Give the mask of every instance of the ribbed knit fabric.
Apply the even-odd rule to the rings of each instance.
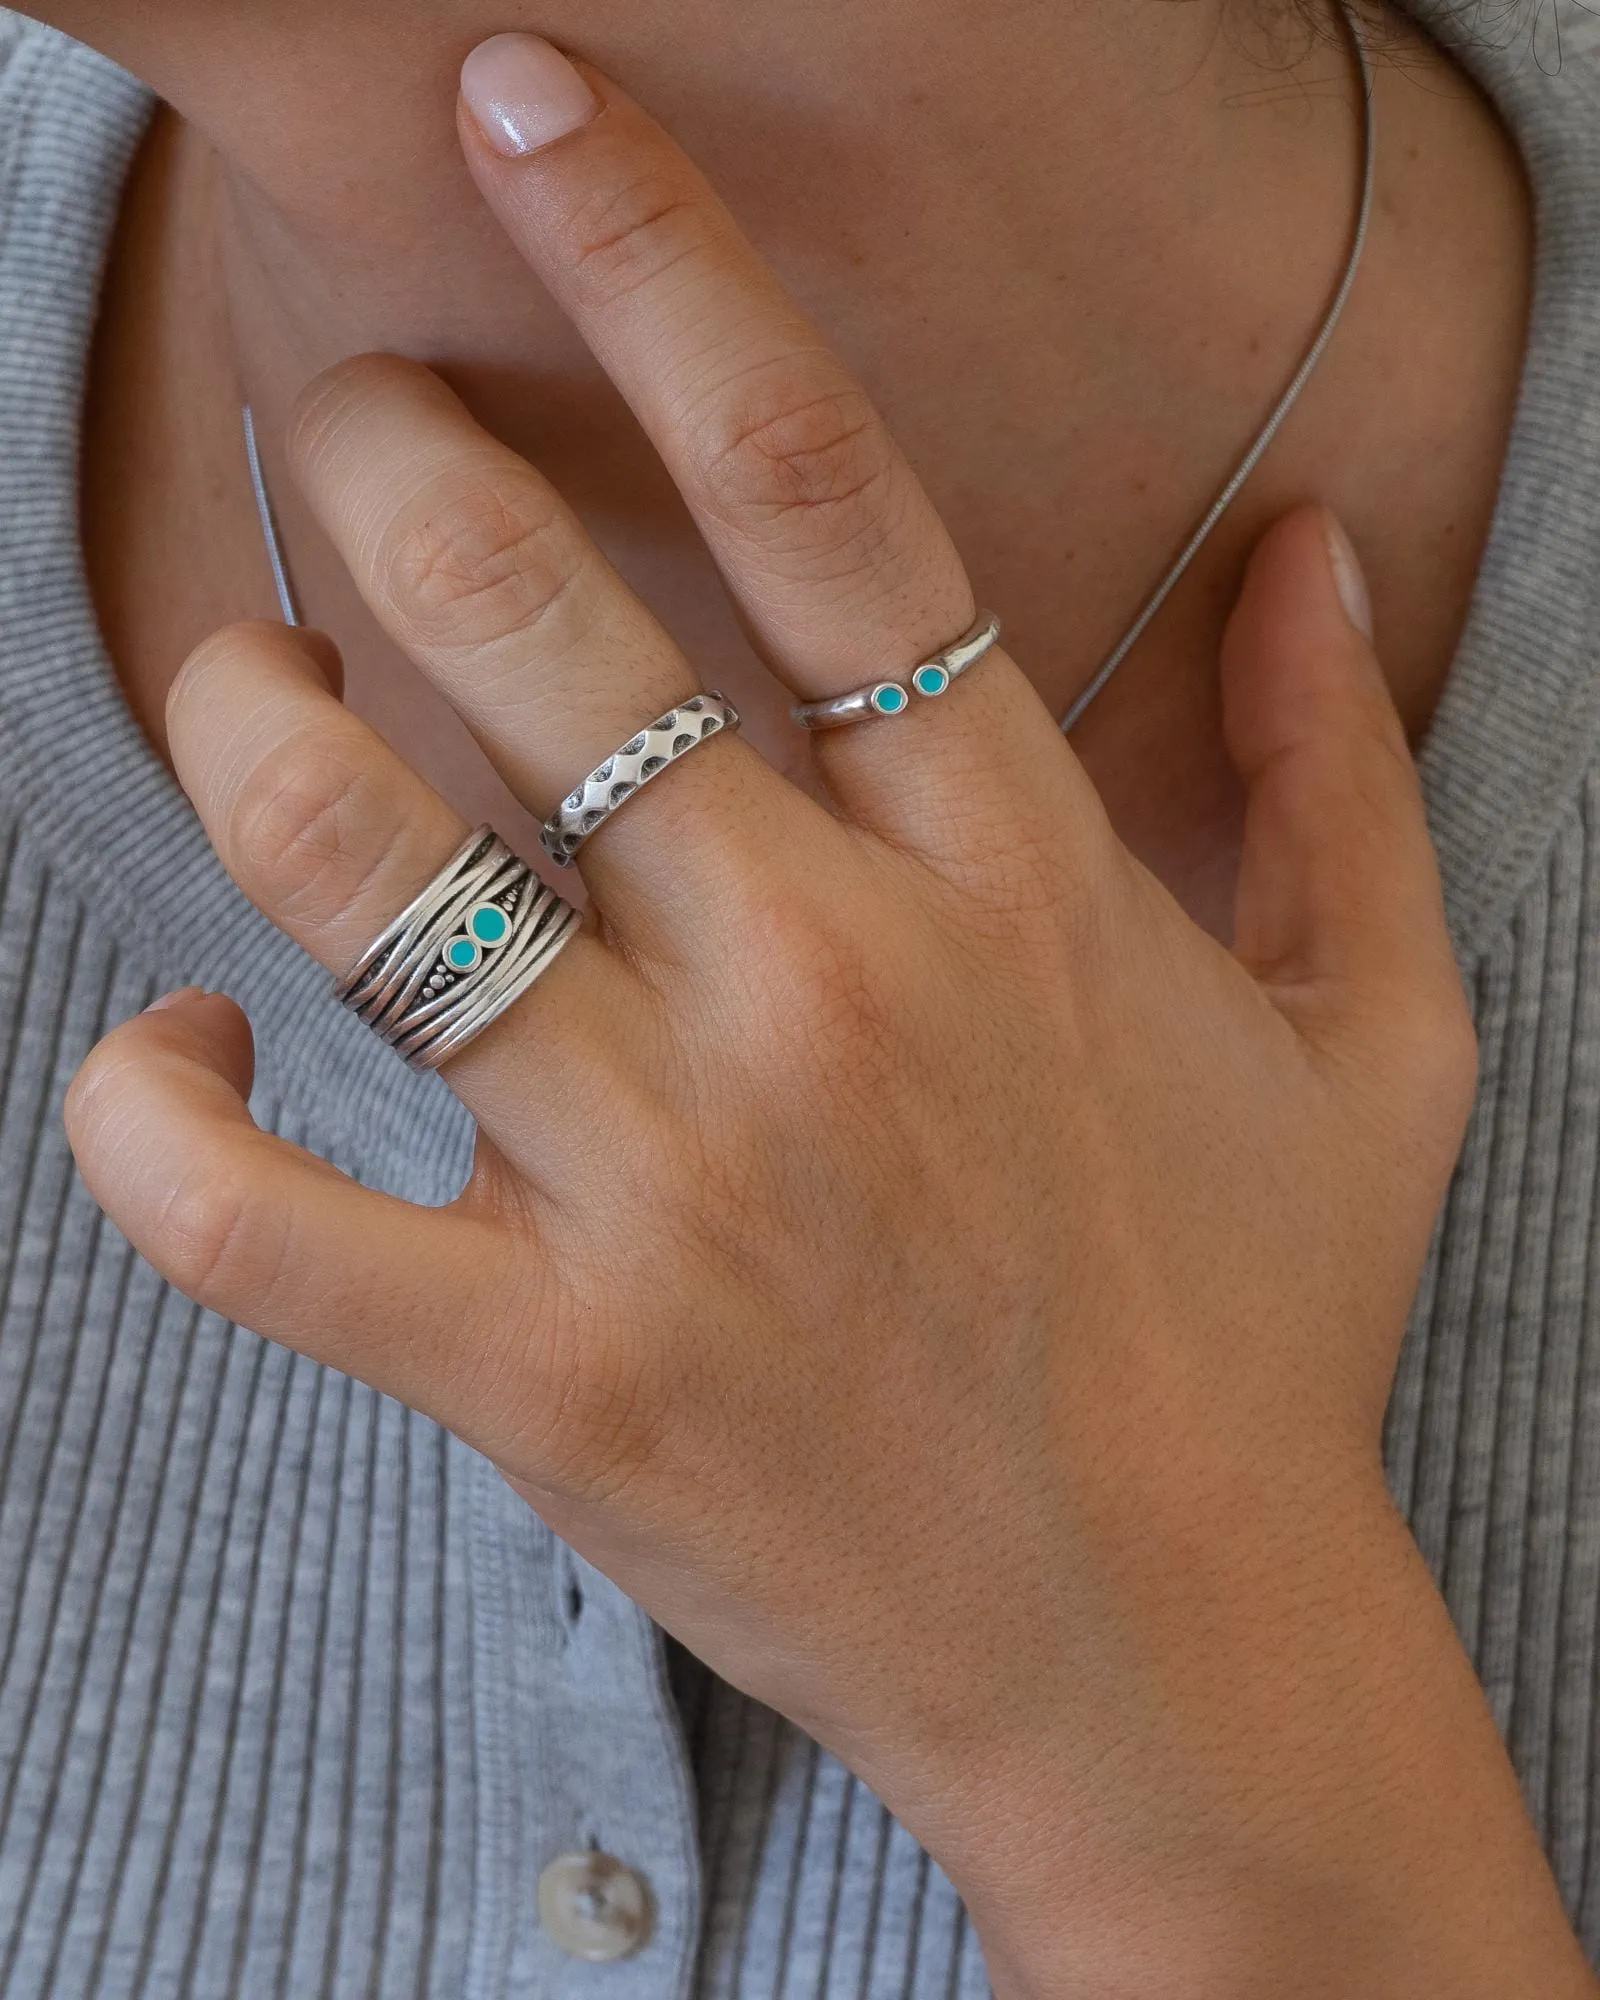
[[[639,1610],[564,1550],[484,1462],[416,1415],[188,1307],[131,1254],[73,1176],[59,1117],[65,1084],[96,1038],[159,993],[191,980],[236,994],[259,1031],[258,1118],[371,1182],[423,1203],[448,1199],[468,1171],[471,1123],[440,1084],[413,1076],[332,1002],[325,975],[253,912],[222,875],[189,808],[141,738],[111,675],[85,586],[76,527],[77,432],[101,267],[149,100],[128,78],[64,38],[0,11],[0,1992],[9,2000],[137,1995],[250,2000],[486,2000],[596,1993],[656,2000],[691,1989],[699,1895],[692,1792],[657,1635]],[[550,1859],[594,1843],[646,1875],[659,1907],[652,1945],[622,1972],[577,1966],[539,1929],[534,1886]]]
[[[76,527],[77,429],[101,266],[148,101],[128,79],[62,38],[0,10],[0,1993],[8,2000],[401,2000],[690,2000],[977,2000],[987,1990],[976,1941],[948,1884],[870,1794],[800,1734],[675,1652],[621,1594],[563,1549],[479,1459],[417,1415],[192,1309],[131,1254],[73,1177],[58,1118],[65,1082],[98,1035],[162,990],[193,980],[235,993],[257,1024],[260,1119],[368,1180],[419,1201],[446,1200],[467,1169],[471,1128],[442,1086],[413,1078],[331,1003],[323,975],[238,898],[119,697],[84,584]],[[1571,1905],[1600,1955],[1600,1854],[1592,1864],[1600,1613],[1600,1313],[1590,1297],[1600,1122],[1600,39],[1573,10],[1558,75],[1514,48],[1465,51],[1519,137],[1540,201],[1540,290],[1523,408],[1473,620],[1427,752],[1426,777],[1456,936],[1485,1035],[1482,1100],[1419,1304],[1390,1423],[1393,1476],[1493,1696]],[[581,1966],[539,1929],[533,1885],[550,1858],[593,1843],[642,1871],[658,1909],[649,1949],[622,1966]]]
[[[702,1846],[708,1891],[697,1994],[708,2000],[915,2000],[982,2000],[989,1992],[977,1938],[950,1883],[863,1784],[791,1724],[732,1690],[680,1649],[673,1648],[671,1663],[700,1785]]]

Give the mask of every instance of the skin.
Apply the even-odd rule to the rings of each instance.
[[[952,0],[793,7],[771,0],[559,0],[537,9],[500,0],[161,0],[52,0],[42,11],[147,76],[179,109],[142,162],[111,290],[86,459],[88,552],[105,625],[133,707],[158,745],[176,665],[220,623],[274,609],[236,434],[241,388],[258,405],[307,617],[339,638],[353,704],[459,805],[534,840],[449,712],[368,614],[295,489],[280,448],[293,400],[320,369],[352,353],[385,348],[439,365],[490,429],[546,469],[704,669],[749,715],[752,739],[790,775],[804,775],[785,699],[741,635],[683,508],[614,389],[483,212],[454,142],[453,76],[473,42],[500,28],[539,27],[643,91],[864,379],[919,471],[1030,675],[1058,711],[1085,682],[1214,493],[1300,357],[1346,247],[1358,150],[1350,64],[1338,41],[1256,31],[1248,9],[1220,27],[1213,2],[1007,6],[1001,15]],[[1441,61],[1395,30],[1379,80],[1384,176],[1368,271],[1335,351],[1240,509],[1077,740],[1122,837],[1217,935],[1230,925],[1241,797],[1220,733],[1215,653],[1250,550],[1271,521],[1309,497],[1341,513],[1371,569],[1386,667],[1415,742],[1448,671],[1490,511],[1518,378],[1531,253],[1526,197],[1514,156],[1484,105]],[[205,563],[173,565],[172,547],[204,547]]]
[[[1381,1476],[1380,1427],[1407,1311],[1473,1091],[1473,1045],[1400,713],[1337,576],[1328,516],[1301,507],[1261,540],[1212,668],[1221,744],[1244,804],[1231,850],[1202,812],[1192,830],[1232,898],[1226,950],[1138,858],[1022,669],[1000,654],[944,703],[816,746],[827,808],[739,739],[719,738],[629,805],[585,856],[603,920],[449,1074],[484,1134],[472,1187],[453,1210],[419,1214],[358,1187],[249,1123],[249,1029],[229,1001],[190,993],[111,1036],[73,1088],[68,1124],[90,1185],[145,1254],[202,1302],[429,1410],[487,1453],[554,1525],[723,1673],[794,1717],[865,1775],[948,1870],[970,1905],[1002,1995],[1593,1995],[1484,1701]],[[489,213],[626,400],[719,566],[765,672],[801,695],[838,691],[961,630],[975,594],[948,530],[864,396],[666,135],[595,70],[596,116],[527,159],[497,154],[462,111],[462,156]],[[287,450],[307,510],[377,626],[467,723],[507,789],[538,817],[581,770],[697,677],[547,482],[414,362],[367,357],[325,373],[298,397]],[[462,834],[460,812],[339,699],[331,645],[253,624],[203,643],[166,693],[163,740],[226,865],[261,907],[339,972]],[[1484,455],[1505,406],[1486,393],[1463,425]]]

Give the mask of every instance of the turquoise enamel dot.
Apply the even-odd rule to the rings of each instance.
[[[478,944],[488,949],[504,943],[510,929],[510,921],[505,912],[497,905],[485,904],[474,911],[469,923],[469,931]]]
[[[881,715],[890,716],[903,712],[908,705],[908,696],[905,689],[895,684],[883,684],[873,690],[872,705]]]
[[[462,937],[452,941],[445,951],[445,960],[451,969],[458,972],[471,972],[481,962],[482,954],[480,946],[470,937]]]
[[[914,678],[914,684],[919,694],[929,698],[937,697],[946,692],[951,683],[951,676],[945,668],[933,665],[926,665],[919,669]]]

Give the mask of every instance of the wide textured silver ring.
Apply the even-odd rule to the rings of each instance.
[[[546,851],[560,866],[571,867],[584,844],[647,784],[687,754],[716,736],[740,728],[740,714],[722,695],[713,692],[694,695],[634,736],[584,780],[566,799],[544,827],[541,838]]]
[[[993,613],[983,612],[965,635],[943,652],[915,667],[905,680],[883,680],[840,697],[796,706],[792,711],[794,721],[810,731],[826,731],[876,719],[891,719],[910,712],[914,697],[931,700],[943,696],[955,682],[980,662],[999,643],[1003,624]]]
[[[433,881],[372,944],[337,989],[339,999],[416,1070],[436,1070],[502,1017],[547,971],[581,926],[581,914],[548,887],[489,827],[480,827],[467,839]]]

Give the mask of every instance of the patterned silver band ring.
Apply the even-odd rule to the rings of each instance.
[[[545,973],[582,925],[581,914],[552,891],[486,826],[472,833],[431,883],[371,946],[336,989],[339,1000],[417,1070],[436,1070],[504,1015]]]
[[[875,719],[899,717],[911,711],[913,696],[936,700],[998,644],[1002,631],[1001,621],[995,614],[984,612],[961,639],[941,653],[915,667],[906,680],[884,680],[831,700],[798,705],[791,711],[794,721],[813,732],[836,729]]]
[[[542,841],[547,853],[562,867],[571,867],[584,843],[643,787],[684,756],[717,735],[740,728],[739,711],[719,693],[701,693],[690,698],[639,733],[603,763],[571,793],[543,828]]]

